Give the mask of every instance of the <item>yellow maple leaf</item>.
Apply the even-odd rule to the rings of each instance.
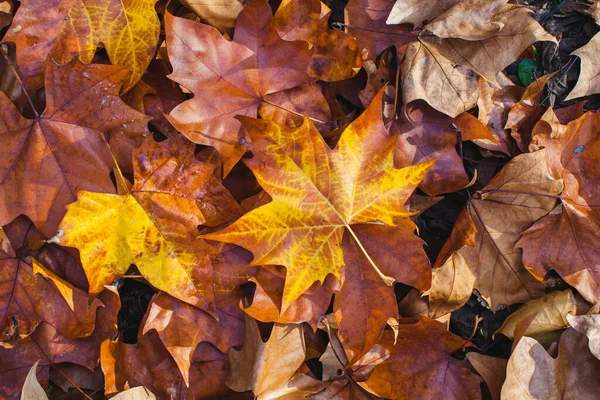
[[[383,90],[380,92],[368,109],[344,131],[335,149],[331,150],[312,123],[306,117],[302,126],[290,129],[268,121],[238,116],[251,136],[255,157],[245,161],[264,190],[271,195],[273,201],[248,213],[223,230],[202,236],[203,238],[238,244],[254,253],[253,265],[278,264],[288,268],[284,292],[284,309],[317,281],[322,282],[330,272],[339,279],[344,260],[341,244],[344,233],[351,235],[370,263],[388,284],[394,282],[392,278],[384,276],[366,251],[352,228],[351,224],[380,223],[393,226],[401,219],[411,215],[404,205],[409,196],[432,166],[435,160],[399,169],[394,168],[393,154],[397,137],[389,134],[381,119]]]
[[[218,224],[234,219],[241,214],[241,210],[233,198],[213,175],[214,165],[198,162],[193,156],[194,145],[180,135],[158,144],[150,138],[134,153],[135,184],[128,194],[118,195],[80,191],[76,202],[69,205],[67,212],[59,227],[65,232],[60,241],[61,245],[78,248],[84,270],[88,278],[91,293],[100,292],[104,286],[125,273],[131,264],[135,264],[142,275],[154,286],[185,302],[213,312],[214,295],[212,281],[212,261],[216,253],[211,246],[199,238],[197,225]]]
[[[85,63],[91,63],[99,43],[103,44],[112,64],[128,67],[132,73],[121,90],[125,92],[132,88],[141,78],[149,63],[154,56],[160,30],[160,23],[155,8],[156,0],[77,0],[71,2],[69,12],[51,55],[55,59],[59,58],[64,62],[77,55]]]

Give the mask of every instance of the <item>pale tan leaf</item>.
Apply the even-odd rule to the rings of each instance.
[[[44,390],[37,380],[37,368],[39,361],[38,359],[31,368],[28,374],[24,383],[23,388],[21,395],[21,400],[47,400],[48,398]]]

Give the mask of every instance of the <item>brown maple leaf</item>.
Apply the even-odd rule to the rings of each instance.
[[[109,175],[114,164],[102,135],[107,135],[121,164],[127,166],[131,159],[131,151],[148,134],[147,123],[149,118],[126,106],[118,96],[119,88],[128,72],[121,67],[105,65],[85,65],[77,61],[73,61],[61,67],[51,61],[46,69],[46,109],[41,115],[34,111],[34,119],[24,118],[4,94],[0,93],[1,114],[0,125],[0,137],[4,145],[0,150],[0,225],[5,225],[21,214],[26,214],[47,237],[54,236],[58,225],[65,212],[65,206],[74,201],[79,190],[114,193],[114,186]]]
[[[509,360],[506,372],[506,379],[501,392],[502,398],[560,399],[565,397],[581,399],[594,399],[600,391],[600,381],[596,378],[600,372],[600,361],[590,353],[586,336],[573,329],[568,329],[560,338],[558,349],[558,355],[554,357],[546,351],[543,346],[534,339],[527,337],[522,338],[514,350]]]
[[[169,77],[191,91],[195,97],[177,106],[168,117],[175,127],[194,142],[215,147],[223,159],[225,176],[245,151],[240,123],[232,117],[239,115],[252,116],[273,114],[274,108],[300,116],[306,111],[310,111],[313,103],[323,97],[315,85],[303,85],[313,80],[305,73],[312,57],[307,42],[299,41],[289,42],[282,40],[272,25],[272,11],[265,0],[251,0],[238,17],[233,41],[227,40],[213,27],[167,14],[165,18],[169,58],[173,66],[173,72]],[[328,110],[317,110],[319,114],[313,116],[320,120],[328,121]],[[296,90],[291,100],[284,92],[290,89]],[[306,98],[299,104],[294,104],[301,94]]]
[[[174,298],[163,292],[159,293],[150,303],[142,330],[142,335],[151,330],[156,330],[160,339],[175,361],[184,379],[185,385],[190,386],[189,375],[194,353],[199,343],[204,342],[210,343],[223,353],[227,353],[233,346],[243,345],[244,329],[245,325],[243,312],[240,308],[242,293],[238,286],[247,281],[249,277],[255,273],[255,269],[246,267],[250,259],[249,253],[241,248],[231,245],[220,245],[219,256],[214,265],[214,279],[216,312],[214,316],[206,312]]]
[[[10,243],[0,228],[0,269],[1,273],[0,282],[0,324],[1,346],[10,348],[21,338],[28,336],[40,322],[44,321],[50,323],[64,336],[73,337],[89,336],[93,331],[97,308],[102,306],[102,302],[96,298],[90,302],[90,297],[84,292],[74,287],[67,282],[55,275],[38,262],[28,257],[21,257],[16,255]]]
[[[4,399],[19,399],[21,390],[28,371],[39,360],[38,379],[45,388],[47,386],[51,365],[64,380],[77,381],[77,376],[72,375],[72,366],[82,367],[89,371],[97,367],[100,354],[100,345],[104,340],[114,337],[117,333],[117,314],[121,306],[118,294],[115,289],[107,289],[98,296],[104,305],[96,310],[94,331],[90,336],[81,338],[68,338],[62,335],[49,323],[43,322],[37,326],[31,335],[19,341],[14,347],[9,349],[0,347],[0,381],[4,384],[0,385],[0,397]]]
[[[464,168],[462,159],[455,149],[459,141],[480,140],[486,140],[494,143],[495,139],[488,129],[470,114],[464,113],[455,118],[450,117],[435,110],[423,101],[415,101],[400,112],[401,118],[395,121],[393,129],[399,132],[395,153],[395,162],[398,167],[429,160],[438,159],[435,164],[419,186],[426,193],[431,196],[452,192],[462,189],[469,185],[469,178]]]
[[[100,362],[105,380],[105,394],[112,394],[117,393],[132,387],[145,386],[160,398],[168,399],[172,398],[183,399],[223,398],[233,392],[225,384],[230,372],[226,354],[221,353],[213,345],[206,343],[201,343],[196,349],[191,364],[189,375],[190,387],[186,385],[178,367],[171,355],[163,345],[156,331],[150,331],[144,335],[140,333],[136,344],[127,344],[119,340],[103,342],[100,349]]]
[[[559,197],[561,201],[553,211],[525,231],[517,246],[523,249],[523,261],[527,269],[539,279],[543,279],[550,269],[554,269],[589,302],[596,303],[600,298],[598,259],[599,250],[597,244],[600,239],[600,210],[598,202],[598,180],[600,176],[597,166],[597,161],[600,155],[598,128],[600,117],[597,113],[588,112],[578,119],[569,123],[563,135],[555,138],[540,136],[536,137],[538,145],[546,148],[546,156],[551,177],[564,182],[564,189]]]
[[[315,399],[341,398],[346,399],[373,399],[374,395],[392,399],[403,398],[429,399],[434,398],[457,398],[480,399],[479,383],[481,379],[470,371],[456,359],[451,358],[451,353],[470,346],[470,342],[449,333],[443,324],[428,318],[414,319],[406,318],[400,320],[394,331],[386,330],[373,348],[358,360],[349,362],[332,326],[326,323],[331,341],[320,360],[323,365],[323,380],[330,382],[326,389],[314,396]]]
[[[438,317],[459,308],[464,305],[475,287],[494,311],[499,305],[508,305],[537,298],[543,294],[543,286],[524,268],[521,250],[515,248],[523,231],[554,208],[557,200],[556,196],[562,189],[562,181],[547,178],[548,171],[545,150],[516,157],[504,167],[496,177],[481,191],[481,195],[472,198],[458,217],[451,235],[437,258],[433,275],[432,288],[428,291],[432,317]]]
[[[331,11],[325,4],[318,0],[283,0],[277,9],[272,23],[282,39],[290,41],[297,40],[303,40],[311,44],[314,48],[311,62],[307,73],[316,79],[326,81],[337,81],[351,78],[358,72],[361,66],[361,61],[356,40],[350,35],[342,31],[330,30],[328,26],[328,21]]]

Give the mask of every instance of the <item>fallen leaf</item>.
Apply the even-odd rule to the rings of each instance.
[[[402,67],[403,73],[402,87],[405,104],[418,99],[423,99],[439,111],[453,117],[474,107],[478,98],[477,74],[495,85],[499,73],[516,59],[522,51],[536,41],[557,41],[547,33],[529,14],[527,9],[517,5],[500,4],[506,2],[502,0],[493,2],[493,15],[488,8],[490,3],[476,1],[469,3],[466,11],[462,2],[455,5],[456,11],[451,9],[425,26],[423,30],[417,37],[418,41],[409,44]],[[481,29],[471,29],[461,36],[457,31],[465,21],[465,16],[482,10],[486,10],[485,14],[492,14],[484,24],[502,28],[482,35]],[[442,32],[439,37],[436,29],[443,23],[450,24],[450,33]]]
[[[466,356],[468,360],[473,367],[482,377],[489,389],[493,400],[501,400],[501,392],[502,386],[506,378],[506,368],[508,360],[502,358],[487,356],[474,352],[469,352]]]
[[[41,386],[37,380],[37,369],[39,361],[37,360],[30,370],[26,377],[21,396],[21,400],[47,400],[48,398],[44,390]]]
[[[407,106],[400,112],[401,118],[397,120],[395,128],[399,133],[394,156],[395,163],[398,167],[431,160],[437,160],[435,164],[419,186],[425,192],[430,196],[434,196],[444,193],[453,192],[464,188],[469,185],[469,178],[464,168],[462,159],[455,149],[459,140],[465,141],[479,139],[495,140],[489,131],[474,117],[465,112],[456,118],[452,118],[440,113],[422,101],[416,101]]]
[[[390,283],[393,278],[385,277],[365,250],[351,225],[378,221],[391,227],[410,215],[403,204],[435,161],[431,161],[399,169],[393,168],[393,150],[396,137],[389,135],[381,120],[382,91],[376,99],[367,110],[344,131],[335,150],[329,148],[308,118],[300,128],[289,129],[270,122],[246,118],[241,118],[253,141],[254,157],[245,161],[246,165],[253,170],[261,186],[274,199],[270,203],[251,211],[223,230],[202,236],[206,239],[235,243],[253,252],[254,258],[252,265],[284,265],[287,269],[283,310],[309,288],[315,281],[323,282],[329,273],[339,279],[344,262],[341,243],[344,233],[352,236],[380,277]]]
[[[388,287],[376,272],[355,242],[346,235],[342,244],[345,266],[342,277],[341,288],[336,294],[333,306],[335,317],[338,324],[338,336],[351,364],[355,363],[377,343],[390,318],[399,319],[396,297],[393,288]],[[394,276],[399,281],[422,290],[429,288],[430,282],[430,264],[423,249],[423,241],[414,235],[415,227],[410,220],[400,220],[396,227],[390,227],[373,224],[356,225],[352,227],[364,248],[386,276]],[[411,265],[411,269],[404,268],[406,264]]]
[[[510,156],[515,155],[515,146],[508,129],[505,129],[509,112],[518,101],[522,98],[525,88],[516,85],[502,73],[498,76],[497,81],[500,87],[496,87],[480,76],[478,80],[479,88],[479,96],[477,101],[478,113],[478,118],[489,130],[496,140],[497,144],[482,140],[475,140],[476,145],[489,150],[502,152]]]
[[[401,320],[397,339],[393,341],[393,336],[388,335],[379,343],[391,353],[386,360],[376,366],[364,384],[374,393],[385,398],[420,398],[424,399],[445,398],[481,399],[481,394],[479,386],[481,378],[471,372],[452,358],[450,354],[462,348],[469,347],[470,343],[448,332],[443,324],[427,318],[423,318],[417,321],[411,320]]]
[[[533,338],[523,337],[513,352],[507,366],[506,380],[502,388],[502,399],[519,398],[554,400],[566,398],[589,399],[595,398],[600,391],[600,381],[596,378],[600,372],[600,361],[589,352],[587,338],[573,329],[569,329],[561,336],[558,351],[558,357],[553,357]]]
[[[570,314],[566,317],[569,324],[578,332],[584,334],[588,337],[590,351],[596,358],[600,359],[600,314],[580,315],[574,315]]]
[[[600,80],[598,76],[600,72],[598,69],[597,63],[594,61],[597,53],[600,49],[600,35],[596,34],[587,44],[571,53],[581,59],[581,65],[580,74],[577,83],[573,89],[565,99],[566,100],[570,100],[594,94],[600,92]]]
[[[308,74],[316,79],[330,82],[348,79],[356,75],[361,66],[361,61],[356,40],[346,32],[329,29],[328,22],[331,10],[325,4],[318,0],[283,0],[279,6],[274,16],[272,24],[282,38],[287,41],[304,40],[314,47],[311,63],[308,70]]]
[[[169,77],[191,91],[194,96],[171,111],[169,119],[174,126],[194,142],[215,147],[223,159],[225,176],[245,151],[240,131],[241,125],[233,116],[242,115],[256,117],[262,103],[278,106],[277,100],[271,101],[272,96],[280,92],[294,88],[310,81],[306,71],[311,59],[311,52],[305,42],[299,41],[289,42],[282,40],[272,25],[272,12],[265,0],[251,0],[238,17],[233,41],[226,40],[215,28],[171,15],[167,13],[165,17],[168,53],[174,71]],[[303,110],[293,110],[301,116]],[[214,98],[219,98],[220,102],[214,102]]]
[[[42,3],[30,0],[21,2],[12,24],[16,29],[9,30],[3,40],[17,43],[17,59],[27,90],[33,93],[42,86],[46,59],[49,55],[57,64],[63,64],[76,57],[85,63],[91,63],[98,45],[102,43],[112,63],[126,67],[131,73],[123,77],[123,92],[129,90],[140,78],[154,55],[158,41],[160,24],[155,9],[155,1],[109,0],[52,0]]]
[[[50,323],[63,335],[74,338],[90,335],[95,328],[96,309],[102,306],[102,302],[97,299],[91,300],[86,293],[69,285],[29,257],[21,258],[16,255],[11,245],[0,229],[0,263],[3,279],[0,288],[0,325],[1,347],[11,348],[18,340],[31,334],[39,323],[43,321]],[[69,292],[66,301],[63,294],[65,289]]]
[[[596,256],[598,252],[596,244],[600,236],[597,199],[597,182],[598,176],[597,162],[599,149],[598,126],[600,119],[598,114],[588,112],[578,119],[569,123],[563,137],[544,140],[538,137],[538,143],[546,148],[547,160],[552,178],[564,180],[564,188],[560,197],[561,201],[552,212],[525,231],[517,246],[523,249],[523,261],[527,269],[541,281],[551,268],[556,271],[588,301],[594,304],[600,299],[600,287],[597,283],[598,275]]]
[[[421,27],[426,23],[449,10],[456,5],[466,0],[444,0],[428,3],[422,3],[418,1],[411,1],[395,0],[387,18],[386,23],[390,25],[399,24],[411,24],[415,27]],[[467,0],[466,3],[473,3]]]
[[[539,298],[526,303],[508,317],[495,334],[500,333],[517,342],[521,336],[525,336],[532,337],[539,342],[549,344],[552,340],[545,340],[549,333],[567,328],[569,325],[567,318],[569,314],[576,314],[578,310],[577,303],[572,291],[569,289],[564,291],[558,291],[549,293]],[[526,326],[518,327],[523,320],[526,320]],[[519,337],[516,336],[518,330],[521,330]],[[550,339],[556,338],[551,334]]]
[[[133,131],[142,140],[147,131],[147,117],[125,106],[118,96],[118,88],[126,74],[123,68],[101,65],[84,65],[75,60],[60,68],[51,62],[46,71],[46,108],[43,114],[27,119],[20,115],[4,94],[0,93],[3,119],[0,125],[0,134],[5,144],[0,151],[0,169],[3,178],[0,184],[0,225],[6,224],[21,214],[26,214],[47,237],[55,236],[57,226],[64,214],[64,207],[75,200],[77,191],[84,190],[112,193],[114,188],[109,175],[113,163],[107,146],[102,137],[104,131],[109,135],[109,144],[118,141],[128,141]]]
[[[405,24],[401,25],[387,25],[386,20],[396,0],[350,0],[345,8],[349,33],[356,38],[361,54],[362,60],[375,60],[387,47],[394,46],[398,49],[407,44],[414,41],[419,32],[415,30],[409,25]]]
[[[233,349],[229,352],[229,358],[232,368],[231,377],[227,380],[227,385],[237,392],[252,391],[257,399],[278,398],[281,388],[289,386],[296,372],[304,362],[306,352],[304,343],[302,325],[289,325],[275,324],[268,341],[263,343],[257,324],[248,319],[246,326],[246,334],[243,349],[238,351]]]
[[[238,286],[247,281],[248,277],[254,272],[252,268],[241,269],[246,266],[249,259],[247,252],[227,244],[222,250],[218,260],[214,264],[214,275],[213,282],[215,293],[216,317],[195,307],[174,298],[163,292],[154,297],[149,306],[141,334],[145,334],[152,329],[156,330],[160,339],[175,361],[184,379],[185,385],[190,386],[189,373],[194,353],[199,343],[204,342],[212,343],[221,353],[226,353],[234,346],[240,346],[243,342],[244,329],[245,325],[243,313],[239,306],[242,294]]]
[[[33,364],[39,360],[38,379],[42,386],[47,386],[50,367],[56,368],[64,374],[68,374],[68,370],[63,368],[65,364],[82,366],[89,371],[93,370],[98,364],[101,342],[116,335],[117,331],[117,314],[121,305],[117,291],[106,290],[99,295],[104,306],[97,309],[95,329],[89,337],[69,339],[63,336],[50,324],[43,322],[37,326],[34,332],[29,336],[20,340],[13,348],[8,349],[0,347],[0,380],[3,384],[0,388],[0,397],[9,400],[18,399],[19,395],[27,374]]]
[[[150,138],[133,154],[135,183],[128,195],[117,195],[79,191],[77,202],[70,204],[60,227],[66,233],[60,240],[61,245],[79,248],[82,264],[88,278],[91,293],[96,293],[126,272],[131,264],[135,264],[141,273],[152,285],[183,301],[214,313],[213,261],[216,251],[198,237],[197,225],[216,225],[239,215],[241,211],[237,203],[214,176],[214,166],[193,159],[194,145],[181,136],[159,143]]]
[[[555,196],[562,191],[562,181],[550,179],[547,175],[546,152],[542,151],[518,156],[511,160],[489,184],[481,191],[481,195],[471,199],[456,221],[452,234],[436,260],[433,273],[432,287],[428,292],[432,317],[438,317],[459,308],[466,303],[475,287],[494,311],[501,305],[508,305],[534,299],[543,295],[543,286],[524,268],[521,253],[515,246],[525,230],[555,207],[557,200]]]
[[[328,277],[323,284],[316,282],[296,300],[289,305],[285,311],[281,312],[282,301],[285,281],[285,271],[272,271],[262,268],[250,281],[256,284],[255,292],[250,306],[243,309],[246,313],[256,320],[264,322],[274,322],[282,324],[299,324],[307,321],[315,330],[318,322],[325,313],[330,304],[333,292],[339,284],[333,277]]]
[[[219,30],[220,32],[232,34],[235,24],[237,18],[244,7],[244,4],[242,0],[182,0],[182,3],[197,14],[203,21]]]
[[[151,331],[144,335],[139,335],[137,344],[133,345],[117,341],[107,340],[101,344],[100,362],[105,379],[105,394],[109,395],[123,391],[132,387],[144,386],[161,398],[201,399],[206,398],[224,398],[233,392],[224,384],[230,373],[227,363],[227,356],[221,353],[209,344],[200,344],[195,352],[190,370],[190,387],[186,386],[178,368],[170,354],[163,346],[156,332]]]

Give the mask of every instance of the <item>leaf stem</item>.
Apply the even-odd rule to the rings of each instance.
[[[261,101],[267,104],[293,114],[300,117],[304,118],[305,115],[278,105],[271,102],[261,97]],[[331,124],[330,122],[326,122],[306,115],[307,118],[316,123],[323,125],[330,126]]]
[[[497,192],[503,193],[507,193],[522,194],[534,196],[539,196],[557,199],[561,201],[563,201],[562,200],[561,196],[555,195],[546,194],[533,192],[523,191],[508,190],[502,189],[487,189],[489,190],[483,190],[479,191],[480,195]]]
[[[366,250],[350,226],[351,225],[346,225],[346,227],[351,234],[357,244],[369,262],[374,269],[387,286],[391,287],[396,281],[394,278],[387,276],[379,269]]]
[[[112,158],[113,162],[118,173],[118,176],[124,189],[130,194],[130,192],[128,184],[122,173],[115,156],[110,145],[107,140],[104,132],[100,132],[102,133],[100,135],[103,141],[106,145]]]

